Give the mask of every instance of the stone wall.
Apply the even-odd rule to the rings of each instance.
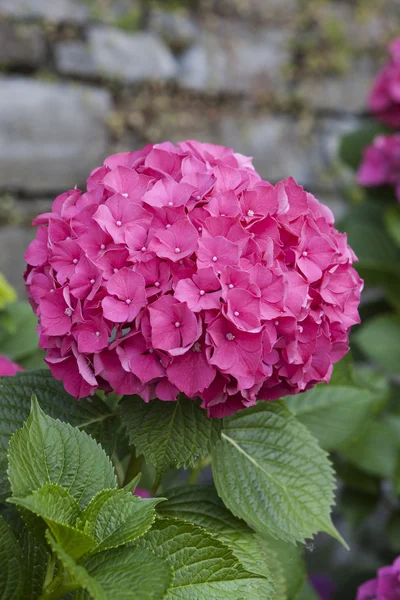
[[[337,163],[336,154],[339,137],[365,119],[365,99],[376,71],[385,58],[385,43],[400,32],[400,0],[181,0],[0,0],[0,267],[23,294],[21,275],[24,267],[23,253],[32,233],[27,224],[38,211],[47,209],[56,194],[84,182],[85,176],[111,152],[137,148],[149,142],[195,138],[235,147],[237,151],[254,156],[256,167],[268,181],[276,181],[290,174],[339,212],[341,205],[340,192],[347,179]]]

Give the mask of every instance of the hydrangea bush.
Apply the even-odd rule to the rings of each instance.
[[[170,142],[147,147],[142,150],[111,156],[89,176],[86,192],[73,189],[55,199],[52,212],[37,217],[38,233],[25,255],[29,266],[26,281],[30,301],[39,319],[40,346],[48,351],[46,361],[54,377],[63,381],[67,391],[79,399],[100,389],[118,394],[137,394],[146,402],[154,398],[173,402],[180,392],[191,398],[200,398],[210,417],[223,417],[263,399],[268,400],[304,391],[319,382],[329,382],[333,365],[347,353],[349,328],[360,321],[357,310],[362,282],[352,266],[355,256],[343,235],[334,228],[332,212],[290,178],[275,185],[261,180],[249,159],[227,148],[190,141],[173,146]]]

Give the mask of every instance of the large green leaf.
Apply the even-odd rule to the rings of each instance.
[[[22,554],[21,549],[10,527],[5,522],[1,516],[0,519],[0,600],[20,600],[24,587],[24,565],[22,559]]]
[[[17,294],[15,289],[9,284],[2,273],[0,273],[0,311],[3,311],[6,306],[11,303],[15,302],[17,298]]]
[[[44,583],[49,554],[43,545],[37,544],[25,528],[19,540],[21,548],[24,574],[24,589],[20,600],[31,600],[40,597]]]
[[[273,551],[278,560],[281,569],[283,574],[286,598],[288,600],[296,600],[306,581],[306,567],[303,555],[303,548],[299,546],[280,540],[276,540],[269,535],[263,534],[262,539],[269,549]]]
[[[37,318],[33,312],[31,306],[26,302],[19,302],[8,306],[7,311],[14,323],[14,327],[11,335],[6,333],[0,336],[0,343],[1,353],[6,355],[14,360],[18,361],[26,357],[35,352],[38,347],[38,337],[36,332],[37,322]]]
[[[96,541],[96,547],[90,552],[92,554],[127,544],[145,533],[151,526],[155,519],[155,507],[162,499],[142,499],[123,489],[117,490],[103,490],[94,497],[82,514],[80,521],[86,533],[93,537]]]
[[[330,512],[333,501],[333,471],[327,456],[310,433],[281,402],[260,403],[255,406],[237,413],[226,419],[221,442],[213,452],[212,465],[215,483],[218,493],[228,508],[236,515],[242,518],[259,532],[271,533],[275,537],[294,543],[312,537],[317,531],[324,531],[342,541],[331,520]]]
[[[51,418],[44,414],[33,395],[31,413],[23,428],[14,433],[9,443],[9,465],[8,474],[14,496],[21,497],[27,496],[47,483],[55,483],[67,489],[73,497],[77,499],[81,507],[85,507],[94,495],[105,488],[116,488],[116,480],[113,467],[102,448],[87,434],[70,425]]]
[[[9,486],[6,473],[7,450],[9,441],[13,433],[18,429],[22,427],[29,415],[31,406],[31,397],[34,392],[42,408],[49,416],[68,422],[77,427],[84,429],[99,441],[110,455],[113,450],[117,436],[119,421],[103,401],[96,397],[78,401],[67,393],[60,382],[56,381],[48,371],[42,370],[37,372],[27,373],[18,373],[14,377],[4,378],[0,381],[0,501],[9,495]]]
[[[384,419],[371,423],[367,430],[360,435],[359,439],[350,445],[345,450],[345,454],[350,462],[367,473],[381,477],[392,478],[395,476],[400,446],[399,436],[390,422],[390,416],[389,419]]]
[[[356,343],[366,356],[366,357],[375,362],[387,372],[394,375],[400,375],[400,320],[391,315],[381,315],[366,322],[355,335]]]
[[[83,590],[75,593],[74,598],[81,600],[88,597],[85,591],[89,593],[89,597],[95,600],[158,600],[163,599],[171,579],[170,570],[165,562],[144,549],[130,547],[113,549],[90,557],[81,565],[76,563],[63,549],[49,533],[48,540],[52,548],[77,587]]]
[[[319,385],[303,394],[296,396],[288,396],[285,400],[287,407],[295,414],[299,421],[307,427],[318,440],[321,446],[327,450],[338,449],[352,441],[369,422],[377,404],[377,398],[375,394],[367,390],[355,387],[348,387],[336,385]]]
[[[208,419],[205,412],[197,403],[187,398],[180,396],[176,402],[164,402],[156,399],[146,404],[139,397],[126,397],[121,404],[121,417],[130,439],[131,444],[135,446],[137,454],[143,454],[146,460],[155,466],[159,474],[163,473],[170,467],[176,468],[193,466],[197,458],[207,456],[219,439],[222,424],[220,419]]]
[[[187,485],[168,490],[165,494],[169,499],[158,507],[158,513],[190,522],[205,529],[231,548],[234,554],[248,571],[263,576],[271,582],[271,597],[274,591],[275,583],[274,575],[269,565],[270,556],[264,543],[254,533],[243,520],[237,518],[227,509],[212,486],[194,485]]]
[[[8,500],[27,510],[32,512],[37,516],[43,519],[51,531],[57,542],[72,558],[77,559],[84,555],[96,546],[96,540],[88,534],[78,530],[75,526],[81,514],[80,508],[77,500],[65,489],[55,484],[47,484],[29,496],[22,498],[13,497]]]
[[[201,528],[177,519],[160,519],[150,531],[144,537],[143,544],[151,549],[158,556],[168,563],[173,573],[173,581],[165,600],[179,599],[184,600],[248,600],[265,600],[269,598],[270,592],[270,585],[268,580],[245,570],[235,557],[230,548]]]

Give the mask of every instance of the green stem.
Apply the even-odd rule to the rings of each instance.
[[[81,587],[78,583],[65,583],[63,584],[61,579],[55,578],[52,583],[52,585],[48,587],[42,595],[39,600],[57,600],[61,598],[67,594],[67,593],[75,591]],[[53,584],[58,584],[57,586],[53,586]]]
[[[45,590],[50,584],[53,579],[55,566],[56,562],[56,555],[52,553],[49,557],[44,581],[43,586],[43,590]]]
[[[124,488],[128,484],[141,472],[143,461],[143,456],[137,457],[135,452],[133,452],[129,460],[123,483]]]
[[[161,474],[159,473],[157,473],[155,480],[153,484],[152,490],[151,492],[154,497],[156,495],[161,483]]]
[[[197,483],[202,470],[208,466],[211,462],[211,461],[210,457],[207,457],[203,459],[199,459],[196,463],[189,476],[187,482],[189,484],[195,484]]]

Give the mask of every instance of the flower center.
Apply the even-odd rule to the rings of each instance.
[[[128,193],[123,193],[121,194],[124,198],[128,198]]]
[[[126,302],[127,305],[130,305],[132,301],[131,299],[127,299]]]
[[[166,227],[168,230],[171,226],[171,224],[167,223],[166,226]]]
[[[218,259],[217,256],[213,256],[212,259],[213,262],[217,262]]]
[[[234,316],[237,317],[238,317],[240,313],[238,311],[234,311]]]
[[[116,220],[116,225],[119,227],[121,227],[122,223],[119,219],[117,222]]]
[[[118,273],[118,269],[116,268],[114,268],[113,271],[114,273]]]
[[[73,260],[73,264],[75,264],[75,266],[78,262],[78,259],[76,258],[74,259]]]
[[[299,325],[299,332],[302,333],[304,329],[303,326]]]
[[[226,335],[226,339],[229,341],[233,341],[235,338],[235,336],[231,333],[227,333]]]
[[[168,201],[168,206],[172,207],[173,206],[173,202],[171,200],[169,203]]]
[[[175,327],[178,328],[181,326],[181,323],[178,321],[175,322]]]
[[[205,291],[204,290],[200,290],[200,292],[199,292],[201,296],[204,296],[205,295]]]
[[[254,215],[254,211],[250,209],[247,211],[247,215],[250,217],[253,217]]]
[[[307,251],[303,251],[302,254],[305,258],[308,254],[308,252]]]
[[[147,249],[144,245],[141,249],[142,252],[146,252],[146,248]]]
[[[73,312],[71,308],[67,307],[69,308],[66,308],[64,312],[66,313],[64,314],[70,317],[71,316]]]
[[[201,344],[198,342],[196,342],[193,347],[193,352],[200,353],[201,351]]]
[[[157,281],[154,283],[155,287],[160,287],[160,283],[161,282]]]
[[[232,289],[234,286],[231,282],[228,287],[230,288],[228,289]]]
[[[100,331],[96,331],[95,335],[97,336],[95,337],[100,337],[101,333],[100,335]]]
[[[100,248],[102,249],[100,250],[104,250],[105,248],[105,244],[101,244]]]
[[[279,321],[276,320],[274,324],[276,325],[274,326],[278,326],[279,325]]]
[[[181,249],[178,247],[175,248],[175,253],[177,254],[181,252]]]
[[[92,285],[95,283],[95,279],[91,279],[90,281],[90,285],[91,283]]]

